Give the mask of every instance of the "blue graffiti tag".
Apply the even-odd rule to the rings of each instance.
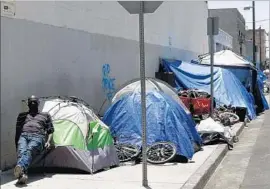
[[[108,64],[104,64],[102,67],[102,87],[106,95],[106,98],[110,101],[112,100],[115,90],[115,86],[114,84],[115,78],[111,78],[110,75],[110,65]]]

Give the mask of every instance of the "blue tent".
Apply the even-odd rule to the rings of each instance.
[[[252,119],[256,118],[256,114],[251,96],[246,89],[239,80],[235,76],[231,71],[222,68],[214,67],[214,96],[218,105],[223,104],[228,105],[232,105],[238,107],[243,107],[247,108],[249,118]],[[210,93],[210,80],[211,76],[210,72],[210,68],[209,66],[190,63],[184,62],[177,60],[172,61],[163,59],[162,64],[166,71],[170,71],[175,73],[176,79],[176,85],[183,88],[188,89],[200,89],[206,91]]]
[[[201,145],[201,139],[195,128],[195,123],[192,118],[179,103],[176,102],[171,96],[159,91],[149,91],[146,96],[147,116],[147,144],[150,145],[155,142],[164,141],[169,141],[174,143],[177,147],[177,154],[184,156],[189,159],[191,159],[194,153],[194,148],[193,146],[194,142]],[[112,135],[118,137],[119,143],[130,143],[135,144],[139,147],[141,147],[142,136],[141,123],[141,97],[140,92],[133,92],[124,95],[111,106],[106,112],[103,118],[105,124],[109,125]]]

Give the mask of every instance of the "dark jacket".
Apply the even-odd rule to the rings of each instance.
[[[38,132],[36,134],[44,135],[45,136],[50,134],[54,132],[54,128],[52,122],[51,116],[47,113],[41,113],[39,112],[32,120],[37,121],[36,122]],[[19,139],[22,133],[24,125],[28,123],[26,122],[32,121],[28,119],[30,115],[29,112],[23,112],[19,114],[17,118],[16,129],[15,141],[16,149],[17,149]]]

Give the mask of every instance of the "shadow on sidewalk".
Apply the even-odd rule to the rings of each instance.
[[[6,184],[15,180],[12,170],[7,170],[9,171],[5,171],[1,173],[1,185],[2,185]]]
[[[28,178],[27,184],[23,184],[22,186],[22,184],[18,184],[17,181],[14,185],[18,188],[22,188],[26,187],[33,182],[44,179],[45,178],[50,178],[54,175],[50,174],[45,174],[47,175],[41,174],[30,174],[29,173]]]
[[[1,177],[1,186],[5,184],[7,184],[11,182],[15,182],[17,179],[16,180],[13,174],[13,170],[8,170],[10,171],[2,172]],[[26,183],[31,184],[29,183],[34,182],[45,178],[52,177],[53,174],[36,174],[30,173],[28,176],[28,182]],[[28,185],[19,185],[16,183],[18,182],[14,183],[17,187],[25,187]]]

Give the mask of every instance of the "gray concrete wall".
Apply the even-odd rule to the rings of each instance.
[[[72,29],[61,28],[25,20],[5,18],[1,16],[1,169],[7,168],[13,165],[16,159],[14,141],[16,117],[21,110],[21,100],[32,94],[39,96],[56,95],[72,95],[80,97],[84,99],[97,110],[100,106],[105,98],[105,94],[102,90],[102,64],[110,64],[111,68],[111,76],[116,79],[116,87],[131,79],[139,77],[139,48],[137,41],[103,35],[84,32]],[[197,56],[199,53],[150,44],[146,44],[146,75],[153,77],[158,68],[159,57],[173,57],[185,60],[189,60]]]
[[[102,68],[103,64],[109,64],[111,68],[110,76],[115,79],[115,88],[132,79],[139,77],[138,15],[131,15],[115,1],[12,1],[11,6],[15,13],[9,15],[10,19],[2,16],[7,16],[1,10],[1,169],[8,168],[14,164],[16,158],[14,141],[16,117],[21,110],[21,100],[32,94],[39,96],[58,95],[71,95],[81,97],[95,109],[99,109],[106,96],[102,88]],[[206,2],[177,2],[169,1],[163,3],[154,14],[145,14],[146,70],[146,76],[153,77],[158,68],[159,57],[175,58],[188,61],[196,59],[199,54],[208,53],[208,39],[206,33],[206,27],[208,10]]]
[[[15,14],[14,18],[28,20],[40,23],[67,28],[75,29],[92,33],[95,33],[132,40],[138,41],[139,37],[138,30],[138,15],[130,15],[117,1],[14,1]],[[145,14],[145,42],[151,44],[181,48],[191,51],[203,53],[208,51],[208,39],[206,33],[206,22],[208,11],[207,3],[200,1],[164,1],[156,11],[152,14]]]

